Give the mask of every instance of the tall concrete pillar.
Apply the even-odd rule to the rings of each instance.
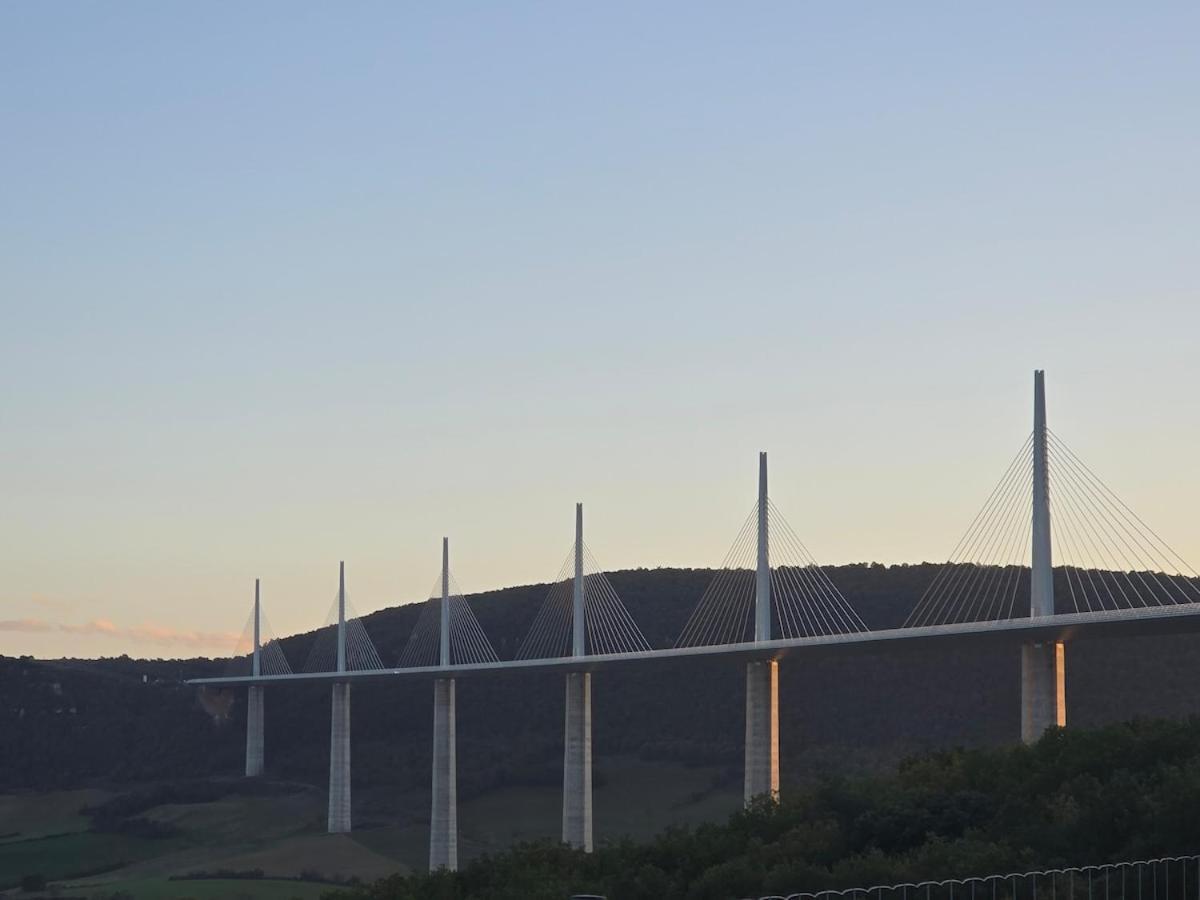
[[[328,833],[342,833],[351,831],[351,777],[350,712],[350,685],[346,683],[335,683],[332,687],[331,739],[330,758],[328,824]]]
[[[458,846],[456,792],[456,736],[455,713],[455,679],[437,679],[434,683],[434,731],[431,829],[429,870],[446,869],[454,872],[458,866]]]
[[[351,763],[350,740],[350,684],[343,682],[335,682],[332,688],[328,828],[328,833],[342,833],[351,831]],[[347,670],[345,614],[344,562],[339,564],[338,620],[337,633],[337,671],[342,674]]]
[[[566,680],[564,744],[563,819],[562,842],[590,853],[593,849],[593,812],[590,672],[568,672]],[[586,655],[585,630],[585,586],[583,570],[583,509],[581,503],[576,505],[574,576],[572,602],[572,655],[580,659]]]
[[[1066,727],[1065,680],[1065,646],[1060,640],[1040,643],[1027,643],[1022,646],[1022,695],[1021,736],[1024,743],[1035,743],[1051,726]]]
[[[563,806],[563,844],[589,852],[593,849],[591,705],[590,672],[573,672],[566,675],[566,705],[564,751]]]
[[[457,801],[456,778],[456,730],[455,679],[441,678],[434,681],[434,703],[431,824],[429,865],[431,872],[438,869],[457,870],[458,863]],[[450,640],[448,538],[443,538],[440,652],[439,658],[442,668],[451,665]]]
[[[1046,617],[1055,615],[1051,529],[1046,406],[1044,372],[1038,369],[1035,373],[1033,455],[1031,577],[1031,617]],[[1050,726],[1065,726],[1065,649],[1062,642],[1029,642],[1022,647],[1021,664],[1021,738],[1026,743],[1037,741]]]
[[[262,776],[264,769],[264,723],[263,690],[261,686],[253,685],[248,688],[247,701],[247,730],[245,770],[246,777]]]
[[[766,795],[777,800],[779,791],[778,661],[765,660],[747,663],[744,780],[744,801],[748,806],[754,798]],[[772,622],[768,518],[767,455],[764,451],[759,459],[757,554],[755,605],[755,642],[770,641]]]
[[[247,777],[256,777],[263,774],[264,766],[264,702],[262,687],[258,685],[252,685],[248,688],[247,699],[247,724],[245,773]],[[260,581],[256,578],[253,620],[252,676],[256,678],[261,675],[260,588]]]
[[[778,661],[773,660],[751,662],[747,664],[746,695],[744,801],[747,806],[756,798],[766,795],[778,800],[779,791]]]

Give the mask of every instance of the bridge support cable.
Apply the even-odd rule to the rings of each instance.
[[[575,550],[570,551],[516,654],[516,659],[537,659],[567,657],[578,655],[608,655],[652,650],[651,646],[625,606],[608,578],[585,543],[582,548],[583,576],[582,580],[585,653],[574,654],[574,570]]]
[[[449,622],[450,652],[450,665],[467,665],[476,662],[495,662],[499,659],[466,598],[451,575],[449,579],[450,588],[445,608]],[[421,605],[421,611],[400,655],[400,667],[444,665],[442,659],[442,578],[438,577],[428,600]]]
[[[494,662],[498,657],[466,598],[459,588],[452,574],[448,573],[448,588],[445,600],[449,627],[449,664],[454,665]],[[442,598],[443,579],[440,575],[430,592],[429,599],[424,602],[413,630],[400,656],[399,667],[441,666]]]
[[[225,674],[229,676],[278,675],[293,674],[280,641],[271,627],[259,598],[259,583],[256,578],[256,599],[234,651],[233,655],[224,668]],[[257,622],[257,641],[256,636],[256,618]]]
[[[325,624],[317,633],[303,668],[304,672],[364,671],[383,669],[384,665],[358,614],[354,609],[349,599],[340,594],[335,597]],[[339,644],[344,655],[344,665],[339,667]]]
[[[1055,523],[1055,558],[1062,563],[1058,580],[1066,586],[1074,612],[1088,612],[1200,603],[1200,576],[1052,432],[1048,433],[1049,456],[1055,471],[1055,490],[1051,497]]]
[[[757,502],[747,516],[732,545],[689,618],[675,643],[676,647],[706,646],[750,642],[753,638],[753,607],[756,589],[755,570],[755,556],[758,510]]]
[[[517,648],[516,659],[536,659],[562,657],[571,655],[573,614],[572,604],[573,584],[573,571],[575,552],[573,547],[568,553],[525,637]]]
[[[859,615],[841,593],[769,498],[766,505],[769,534],[769,568],[771,637],[788,639],[865,632],[867,627]],[[757,574],[759,506],[757,502],[744,522],[730,550],[700,599],[675,644],[676,648],[753,642],[756,634],[755,620],[758,580]]]
[[[1047,457],[1052,476],[1048,500],[1053,529],[1051,533],[1054,612],[1090,613],[1200,603],[1200,574],[1136,514],[1052,431],[1047,430]],[[941,568],[905,623],[905,628],[1010,619],[1031,614],[1028,578],[1017,577],[1029,571],[1030,526],[1028,512],[1028,488],[1032,470],[1028,440],[1019,455],[1026,464],[1011,466],[945,566]]]
[[[1029,487],[1033,476],[1032,433],[1022,445],[978,513],[904,623],[904,627],[919,627],[957,623],[1000,620],[1028,614],[1029,592],[1028,574],[1032,527],[1029,512]]]

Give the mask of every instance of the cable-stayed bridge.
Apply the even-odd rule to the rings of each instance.
[[[874,631],[858,614],[768,497],[767,454],[760,454],[757,497],[723,562],[672,646],[652,648],[583,539],[583,505],[576,506],[574,543],[513,659],[500,659],[451,575],[448,540],[443,540],[441,569],[407,643],[393,666],[384,663],[347,598],[343,566],[326,628],[319,633],[300,672],[293,672],[262,616],[258,583],[244,651],[224,677],[194,680],[199,686],[248,686],[246,775],[262,775],[264,755],[263,690],[298,682],[329,682],[332,693],[328,831],[350,831],[350,691],[357,681],[403,678],[433,680],[434,716],[430,868],[457,868],[456,735],[456,681],[518,670],[556,670],[565,675],[563,841],[586,850],[593,848],[591,676],[611,667],[636,661],[723,657],[746,666],[744,800],[779,792],[779,666],[790,654],[842,654],[944,642],[1008,643],[1021,657],[1021,733],[1026,742],[1067,721],[1065,682],[1067,643],[1088,638],[1200,631],[1200,576],[1047,426],[1044,375],[1035,372],[1033,428],[980,511],[901,627]]]

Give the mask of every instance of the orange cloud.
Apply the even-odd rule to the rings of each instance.
[[[17,620],[0,620],[0,631],[31,633],[43,633],[57,630],[53,624],[40,620],[29,618]]]
[[[123,627],[105,619],[95,619],[80,625],[64,623],[53,623],[38,619],[27,618],[18,620],[0,620],[0,631],[28,633],[47,633],[58,632],[76,635],[96,635],[164,646],[177,646],[193,648],[209,648],[233,652],[240,641],[240,635],[232,633],[179,630],[165,626],[148,623],[137,626]]]

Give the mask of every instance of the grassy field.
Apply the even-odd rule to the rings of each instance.
[[[332,835],[321,833],[293,836],[257,850],[221,859],[219,864],[222,869],[237,871],[259,869],[270,875],[296,877],[307,871],[316,871],[327,877],[342,879],[354,876],[370,881],[403,870],[404,866],[397,858],[388,855],[386,845],[378,850],[349,835]],[[426,843],[425,853],[427,861],[428,848]]]
[[[313,898],[329,887],[283,880],[314,872],[328,878],[356,877],[368,881],[399,871],[424,870],[428,861],[428,793],[373,799],[372,809],[390,805],[398,819],[374,818],[378,825],[345,835],[325,835],[325,794],[302,786],[292,793],[263,796],[233,795],[204,803],[160,805],[139,815],[174,826],[176,835],[158,840],[86,831],[89,821],[78,813],[80,806],[106,799],[103,792],[68,792],[0,797],[0,805],[11,830],[45,837],[0,841],[0,885],[16,884],[23,875],[39,874],[60,882],[60,897],[104,896],[119,890],[135,898]],[[630,759],[596,760],[604,784],[595,790],[595,831],[598,843],[623,837],[646,838],[669,825],[724,819],[740,806],[740,784],[713,787],[717,769],[682,767]],[[460,861],[464,862],[522,841],[559,838],[561,826],[561,791],[557,786],[505,788],[459,803]],[[242,881],[167,881],[169,875],[221,871],[261,870],[268,878]],[[83,875],[119,863],[121,868],[103,874]],[[398,821],[399,812],[408,812],[408,820]]]
[[[122,835],[80,832],[59,836],[0,844],[0,886],[16,883],[23,875],[40,874],[52,880],[75,877],[106,868],[126,865],[161,855],[179,846],[175,840],[150,840]]]
[[[718,770],[706,767],[687,768],[631,759],[606,759],[597,767],[605,772],[605,785],[594,792],[594,827],[597,843],[629,836],[638,840],[650,837],[670,825],[690,825],[705,821],[722,821],[741,807],[741,784],[711,787]],[[559,787],[507,787],[459,804],[460,862],[465,863],[486,853],[494,853],[521,841],[558,840],[561,835],[562,799]],[[353,839],[387,857],[397,859],[413,870],[423,870],[428,864],[428,825],[423,823],[355,831]],[[427,796],[416,801],[427,805]]]
[[[333,886],[268,879],[242,880],[216,880],[170,881],[166,879],[135,879],[105,883],[101,886],[96,885],[61,888],[56,896],[67,898],[87,898],[122,892],[140,900],[241,900],[315,900]]]
[[[27,793],[0,795],[0,835],[16,835],[0,839],[0,843],[71,832],[88,830],[91,822],[79,812],[82,807],[97,804],[113,796],[111,792],[95,789],[85,789],[36,794]]]

